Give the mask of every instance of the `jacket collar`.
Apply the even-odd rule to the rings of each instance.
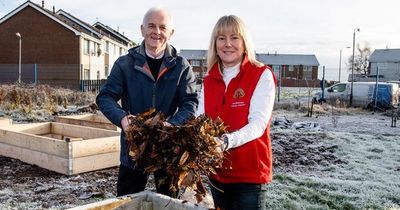
[[[170,68],[176,64],[177,51],[176,50],[173,46],[167,43],[166,48],[164,52],[163,62],[163,66]],[[141,66],[143,66],[146,62],[145,44],[144,41],[143,41],[140,46],[135,47],[129,50],[129,54],[140,60],[137,60],[137,64]]]

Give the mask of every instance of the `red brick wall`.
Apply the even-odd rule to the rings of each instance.
[[[59,23],[51,19],[47,16],[28,6],[4,22],[0,24],[0,64],[14,64],[18,63],[19,43],[19,38],[15,35],[18,31],[22,36],[22,63],[27,63],[31,64],[35,63],[40,64],[80,64],[79,53],[79,37],[75,35],[72,31],[66,28]],[[79,72],[77,72],[77,76],[79,77]]]

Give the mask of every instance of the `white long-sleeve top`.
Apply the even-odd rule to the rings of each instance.
[[[275,97],[275,85],[273,77],[272,72],[267,69],[261,76],[253,93],[250,103],[248,120],[248,124],[238,130],[233,132],[226,135],[228,138],[228,145],[227,149],[238,147],[244,144],[262,136],[270,120],[273,108]],[[232,79],[237,76],[240,70],[240,63],[232,67],[226,68],[223,71],[223,79],[227,88]],[[204,86],[203,86],[199,95],[199,100],[198,109],[196,113],[196,117],[204,113]]]

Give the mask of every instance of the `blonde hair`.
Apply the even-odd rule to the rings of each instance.
[[[221,65],[221,60],[217,54],[216,47],[216,41],[218,36],[227,32],[231,32],[238,35],[242,38],[244,46],[244,51],[247,55],[249,62],[257,66],[261,66],[265,65],[256,60],[255,51],[248,32],[242,20],[238,17],[234,15],[228,15],[220,18],[217,22],[212,32],[209,46],[207,60],[208,70],[217,62]]]

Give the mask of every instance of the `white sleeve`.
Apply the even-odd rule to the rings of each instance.
[[[195,113],[195,117],[197,117],[204,113],[205,109],[204,111],[204,83],[201,88],[200,94],[198,94],[198,107]]]
[[[266,69],[261,76],[253,93],[250,103],[249,113],[248,120],[248,124],[236,131],[231,133],[227,134],[228,140],[228,149],[238,147],[244,144],[262,136],[269,122],[271,117],[274,104],[275,96],[275,83],[273,77],[272,72]]]

